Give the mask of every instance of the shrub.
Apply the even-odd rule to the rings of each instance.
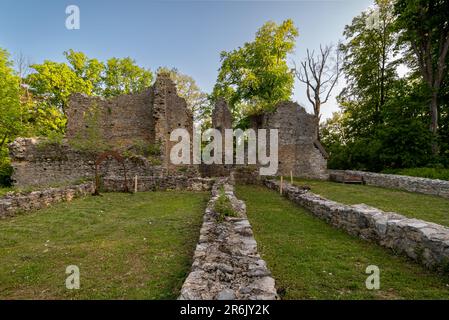
[[[218,214],[217,221],[219,222],[223,222],[226,216],[227,217],[236,217],[238,216],[237,212],[233,209],[232,203],[226,195],[223,188],[222,189],[221,187],[219,196],[215,203],[214,207],[214,211]]]

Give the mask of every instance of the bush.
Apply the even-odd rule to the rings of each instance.
[[[13,168],[11,166],[8,158],[0,158],[0,186],[4,187],[8,187],[11,186],[12,182],[11,177],[13,172]]]
[[[239,214],[233,209],[232,204],[228,197],[226,195],[224,191],[224,189],[220,189],[220,194],[214,205],[214,211],[218,214],[217,221],[220,222],[224,221],[225,217],[235,217]]]

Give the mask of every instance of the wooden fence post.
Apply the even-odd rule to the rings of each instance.
[[[280,193],[282,196],[283,192],[283,176],[281,176],[280,185]]]

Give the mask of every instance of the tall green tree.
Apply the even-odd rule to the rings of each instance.
[[[395,13],[397,17],[396,25],[401,32],[401,37],[402,43],[406,44],[406,52],[414,58],[410,60],[410,66],[414,69],[419,71],[430,92],[429,96],[430,126],[430,130],[434,137],[437,138],[439,121],[439,97],[443,80],[447,72],[449,44],[449,0],[398,0],[395,5]],[[438,154],[438,149],[436,143],[436,139],[433,147],[433,152]]]
[[[19,78],[15,73],[12,67],[12,62],[9,58],[9,54],[4,50],[0,48],[0,185],[7,183],[7,179],[11,173],[7,149],[7,143],[11,141],[20,131],[22,126],[21,120],[20,101],[20,83]]]
[[[103,73],[105,69],[105,64],[96,59],[91,59],[86,56],[83,52],[77,52],[71,49],[63,53],[71,68],[79,78],[86,82],[90,89],[91,93],[98,95],[102,95],[103,91]]]
[[[136,93],[141,91],[146,88],[151,86],[153,78],[153,75],[151,71],[140,67],[136,64],[134,60],[128,57],[129,58],[112,58],[107,61],[103,77],[104,87],[103,95],[106,97],[110,97],[125,94]]]
[[[340,103],[351,112],[355,113],[354,119],[359,120],[356,129],[360,129],[359,135],[364,131],[372,129],[376,125],[382,122],[381,114],[389,95],[392,84],[396,78],[396,68],[399,60],[395,58],[395,51],[397,38],[394,28],[394,19],[392,11],[393,0],[377,0],[374,8],[369,9],[353,19],[352,24],[345,27],[344,35],[346,40],[341,46],[344,56],[343,68],[347,81],[347,85],[339,96]]]
[[[20,116],[20,102],[19,77],[13,72],[12,63],[9,58],[9,54],[4,50],[0,48],[0,148],[3,148],[7,142],[19,132],[21,127]]]
[[[28,76],[26,82],[30,87],[31,92],[42,101],[44,101],[50,105],[56,107],[64,113],[67,106],[68,100],[71,94],[78,92],[79,93],[92,94],[92,87],[90,83],[78,76],[74,70],[69,67],[66,63],[60,63],[46,60],[44,63],[31,65],[31,68],[35,71]]]
[[[221,53],[221,64],[217,81],[212,94],[213,98],[223,97],[228,101],[235,116],[240,116],[244,113],[254,111],[260,108],[267,109],[273,108],[279,101],[287,100],[291,97],[294,84],[294,74],[287,64],[287,55],[293,52],[298,31],[292,20],[288,19],[280,24],[270,21],[266,23],[257,31],[254,41],[245,43],[242,47],[231,51]]]

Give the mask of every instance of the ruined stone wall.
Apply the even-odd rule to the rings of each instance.
[[[350,234],[377,243],[398,253],[402,253],[430,268],[445,269],[449,261],[449,228],[437,224],[415,219],[411,219],[396,213],[386,212],[363,204],[357,205],[346,205],[326,199],[285,182],[283,188],[283,195],[294,202],[307,209],[313,214],[333,226],[344,230]],[[271,189],[279,191],[280,181],[266,180],[265,185]]]
[[[153,89],[150,88],[143,92],[136,94],[123,95],[109,99],[105,99],[98,97],[92,97],[81,94],[75,94],[71,96],[66,113],[68,118],[66,136],[67,140],[76,140],[80,141],[88,139],[101,139],[112,146],[115,149],[122,149],[142,142],[150,144],[154,143],[153,94]]]
[[[210,191],[214,182],[214,179],[207,178],[189,177],[182,175],[158,175],[154,176],[139,176],[137,180],[137,192],[152,191],[178,190],[197,191]],[[103,183],[102,190],[108,192],[119,192],[124,190],[124,179],[120,177],[107,177],[103,179]],[[133,191],[135,190],[135,183],[134,176],[127,180],[128,190]]]
[[[279,129],[279,166],[277,175],[289,176],[292,170],[294,176],[306,178],[324,179],[328,179],[327,168],[327,161],[326,156],[320,147],[316,132],[316,128],[317,124],[313,115],[307,113],[305,109],[296,103],[290,102],[284,102],[279,104],[274,112],[251,117],[251,127],[256,130],[259,129]]]
[[[221,132],[222,140],[222,164],[212,164],[208,165],[204,164],[200,165],[199,168],[201,175],[207,177],[220,177],[229,176],[231,171],[235,166],[232,164],[225,164],[225,129],[232,129],[232,115],[229,109],[227,104],[224,99],[219,99],[215,104],[214,109],[212,113],[212,128],[216,129]]]
[[[153,112],[154,123],[155,141],[159,143],[162,151],[161,155],[163,164],[169,171],[174,171],[178,167],[170,163],[170,150],[178,141],[170,141],[170,135],[176,128],[185,128],[192,136],[193,128],[193,116],[191,112],[187,107],[186,101],[182,98],[178,96],[175,84],[170,79],[168,76],[159,76],[156,81],[154,88]]]
[[[16,187],[36,187],[75,183],[87,179],[94,179],[95,175],[95,165],[96,155],[80,151],[73,149],[65,140],[60,144],[48,144],[39,139],[29,138],[18,138],[10,146],[10,153],[14,170],[12,178]],[[152,165],[149,160],[141,156],[134,156],[125,159],[125,164],[127,171],[128,177],[161,175],[165,173],[164,167]],[[114,159],[111,159],[104,162],[100,167],[100,175],[103,177],[124,177],[123,166]]]
[[[48,189],[30,192],[10,192],[5,196],[0,198],[0,218],[12,217],[16,214],[41,209],[49,206],[52,204],[65,201],[70,201],[75,198],[92,194],[94,191],[94,185],[92,182],[73,186],[68,186],[57,188],[50,188]]]
[[[200,233],[200,237],[195,252],[191,271],[183,285],[179,299],[184,300],[273,300],[278,298],[275,286],[275,282],[265,262],[258,253],[256,240],[254,238],[251,226],[246,215],[246,207],[244,202],[237,199],[234,194],[233,187],[227,180],[219,179],[212,188],[212,197],[205,211],[203,224]],[[225,217],[223,222],[218,221],[219,213],[215,212],[215,203],[220,196],[220,188],[223,189],[237,215],[236,217]]]
[[[329,170],[331,180],[336,181],[341,177],[348,175],[361,178],[365,184],[369,185],[395,189],[406,190],[406,191],[419,193],[438,196],[449,198],[449,181],[445,181],[441,180],[407,176],[358,171],[344,170]]]

